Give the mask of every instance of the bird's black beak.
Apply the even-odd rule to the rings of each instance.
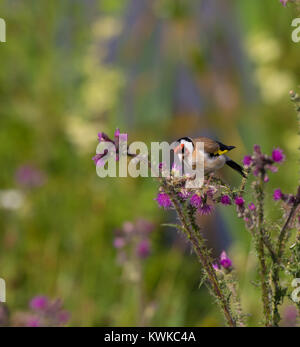
[[[237,147],[235,146],[227,146],[227,150],[229,151],[234,149]]]

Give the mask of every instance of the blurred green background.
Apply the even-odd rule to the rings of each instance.
[[[204,286],[199,289],[201,269],[185,242],[176,232],[160,225],[174,220],[174,216],[159,209],[155,201],[157,183],[151,178],[98,179],[92,158],[97,147],[97,133],[102,130],[112,135],[116,127],[129,134],[129,141],[173,141],[182,136],[209,135],[238,148],[232,152],[232,159],[240,162],[256,142],[269,154],[277,145],[284,149],[287,158],[279,174],[272,174],[268,188],[270,192],[279,186],[285,191],[294,191],[297,184],[297,149],[298,145],[296,117],[288,95],[289,90],[297,87],[300,79],[299,45],[291,41],[291,21],[299,14],[294,6],[283,7],[278,0],[261,1],[179,0],[2,0],[0,6],[0,16],[7,22],[7,43],[0,43],[1,66],[0,79],[0,275],[7,282],[7,304],[13,311],[26,308],[29,299],[38,293],[62,298],[72,317],[69,325],[90,326],[139,325],[137,289],[124,274],[113,245],[115,232],[124,222],[144,218],[154,223],[151,256],[141,262],[143,277],[143,289],[148,313],[147,324],[159,326],[223,326],[222,318]],[[243,308],[250,314],[250,324],[255,325],[261,320],[260,291],[250,283],[256,280],[256,260],[249,236],[231,208],[224,208],[203,222],[216,256],[225,247],[233,261],[239,277]],[[36,167],[37,183],[29,187],[18,175],[24,166]],[[241,177],[226,167],[222,172],[223,177],[233,185],[238,185]],[[277,214],[270,199],[270,214]]]

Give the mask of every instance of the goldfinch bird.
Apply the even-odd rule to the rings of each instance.
[[[241,174],[243,177],[247,177],[242,167],[224,154],[236,147],[234,146],[228,146],[218,141],[213,140],[209,138],[205,137],[192,138],[188,137],[184,137],[176,141],[180,144],[175,148],[174,152],[178,155],[180,160],[186,160],[185,155],[192,153],[192,155],[188,155],[189,165],[195,166],[196,162],[196,142],[204,142],[204,152],[197,154],[201,159],[204,155],[204,175],[212,173],[222,168],[225,164]]]

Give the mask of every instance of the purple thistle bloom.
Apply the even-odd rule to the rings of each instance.
[[[272,157],[273,161],[278,163],[282,162],[285,158],[285,155],[283,154],[283,150],[279,148],[272,150]]]
[[[227,269],[231,267],[232,267],[232,262],[231,260],[227,255],[225,251],[224,250],[221,254],[220,259],[220,264],[223,268]]]
[[[287,6],[287,4],[289,0],[280,0],[280,1],[283,6]]]
[[[244,167],[245,166],[250,166],[252,162],[252,157],[250,155],[246,155],[243,160]]]
[[[41,322],[39,318],[37,317],[30,317],[27,321],[26,326],[30,328],[30,327],[34,328],[35,327],[41,327]]]
[[[162,207],[166,209],[170,208],[172,205],[172,203],[168,195],[169,194],[163,193],[159,193],[156,199],[155,197],[155,199],[158,203],[160,207]]]
[[[197,195],[199,194],[195,194],[191,197],[190,202],[190,203],[193,207],[198,208],[199,208],[202,202],[202,200],[201,196]]]
[[[182,190],[182,191],[178,193],[178,195],[181,199],[185,200],[189,198],[190,194],[191,193],[186,190]]]
[[[225,195],[221,197],[221,203],[224,205],[229,205],[231,204],[231,200],[229,196],[227,195]]]
[[[254,147],[254,151],[259,155],[263,154],[261,153],[261,149],[259,145],[255,144]]]
[[[98,138],[100,143],[101,141],[114,143],[114,141],[110,139],[108,135],[106,133],[101,132],[99,133],[98,134]]]
[[[120,132],[119,128],[117,128],[114,134],[115,138],[118,138],[120,134]]]
[[[107,153],[109,151],[105,150],[105,154],[95,154],[97,155],[92,158],[93,162],[94,160],[95,165],[99,167],[99,166],[101,167],[105,165],[106,164],[106,160],[104,159],[102,159]]]
[[[206,204],[204,204],[199,207],[198,208],[199,213],[202,215],[207,215],[211,214],[213,210],[213,206],[205,203]]]
[[[256,210],[256,207],[254,203],[250,203],[248,206],[249,210],[253,211]]]
[[[265,175],[264,180],[265,183],[269,182],[269,176],[267,175]]]
[[[245,202],[245,200],[241,197],[236,197],[235,200],[235,204],[240,207],[243,207]]]
[[[39,170],[33,166],[29,164],[25,165],[23,165],[18,168],[15,176],[17,183],[25,187],[33,188],[34,187],[38,187],[42,186],[45,182],[45,177],[43,173]]]
[[[146,239],[140,242],[137,247],[137,255],[142,259],[143,259],[147,258],[150,254],[150,244],[148,240]]]
[[[45,310],[49,305],[49,301],[47,297],[45,296],[35,296],[30,302],[30,308],[34,310]]]
[[[124,238],[120,237],[116,237],[113,242],[114,247],[117,249],[123,248],[125,246],[125,242]]]
[[[57,318],[58,322],[59,325],[63,325],[67,323],[70,319],[70,313],[67,311],[65,310],[61,310],[63,311],[58,312]]]
[[[149,221],[144,219],[138,219],[136,222],[136,226],[137,232],[142,234],[145,233],[150,233],[154,230],[155,226],[152,222]]]
[[[274,189],[273,198],[276,202],[277,201],[282,199],[283,195],[280,189],[276,189],[275,191]]]

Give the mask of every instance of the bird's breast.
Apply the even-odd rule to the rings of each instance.
[[[204,173],[207,174],[218,170],[224,166],[226,162],[226,157],[223,155],[212,157],[209,154],[205,153],[199,153],[198,156],[198,160],[204,160]]]

